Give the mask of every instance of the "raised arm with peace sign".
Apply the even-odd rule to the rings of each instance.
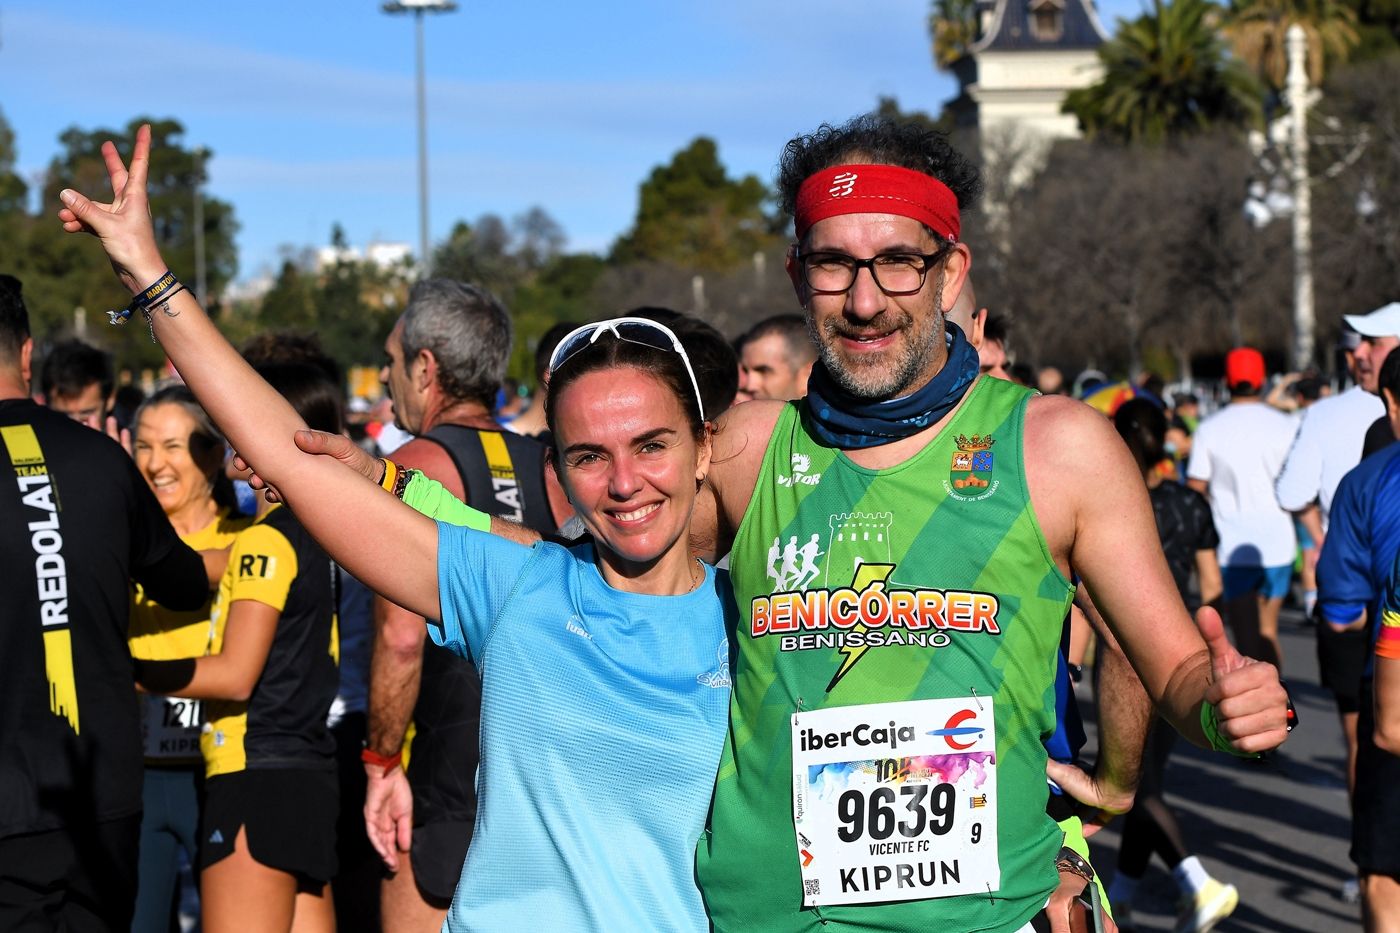
[[[380,491],[373,483],[329,458],[306,455],[294,444],[294,435],[307,427],[287,402],[254,372],[220,333],[188,290],[180,290],[147,318],[176,369],[237,450],[267,482],[276,487],[307,529],[339,563],[370,587],[419,614],[434,618],[439,615],[436,569],[437,540],[433,523]],[[149,124],[139,128],[128,169],[113,142],[103,143],[102,152],[114,196],[110,202],[97,202],[72,189],[62,190],[59,217],[66,231],[91,233],[100,241],[116,274],[133,295],[139,295],[168,272],[156,242],[146,191],[151,135]],[[364,543],[378,540],[394,540],[394,561]]]

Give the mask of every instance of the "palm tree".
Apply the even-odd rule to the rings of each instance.
[[[941,69],[946,69],[965,54],[978,37],[978,18],[975,0],[932,0],[928,23],[929,31],[933,41],[933,54],[936,66]]]
[[[1104,77],[1095,84],[1068,94],[1063,109],[1075,115],[1087,137],[1100,136],[1119,141],[1155,143],[1220,124],[1238,126],[1257,122],[1262,107],[1258,83],[1241,64],[1231,59],[1211,25],[1215,7],[1206,0],[1154,0],[1153,10],[1130,22],[1120,20],[1117,34],[1100,48],[1099,55],[1104,67]]]
[[[1294,22],[1302,26],[1308,37],[1308,74],[1313,86],[1322,82],[1325,62],[1344,62],[1360,41],[1356,11],[1341,0],[1232,0],[1223,29],[1237,56],[1276,91],[1283,88],[1288,66],[1285,34]]]

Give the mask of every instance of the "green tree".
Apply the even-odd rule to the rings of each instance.
[[[507,222],[497,215],[486,213],[470,224],[460,220],[433,253],[432,274],[457,279],[486,287],[506,303],[514,318],[516,338],[509,374],[526,383],[534,382],[533,351],[540,335],[559,320],[584,320],[590,313],[590,297],[605,264],[601,258],[590,254],[564,254],[566,236],[562,226],[542,207],[534,206]]]
[[[270,290],[264,295],[255,318],[259,330],[272,330],[312,331],[317,328],[316,284],[314,278],[303,273],[293,261],[287,260],[283,264]]]
[[[1212,26],[1214,7],[1206,0],[1154,0],[1153,10],[1130,22],[1119,19],[1118,33],[1098,50],[1105,74],[1096,84],[1068,93],[1063,110],[1076,116],[1085,135],[1117,141],[1152,144],[1219,125],[1236,126],[1257,122],[1261,111],[1260,87],[1243,65],[1231,59]]]
[[[92,194],[110,190],[101,153],[102,143],[111,138],[125,154],[131,151],[138,126],[150,122],[153,131],[149,175],[150,206],[162,255],[186,282],[192,286],[195,266],[194,188],[208,184],[207,166],[213,154],[207,150],[196,152],[183,146],[184,127],[178,120],[139,117],[131,121],[122,133],[104,129],[85,131],[73,126],[59,136],[64,149],[50,164],[44,188],[44,204],[56,204],[58,191],[69,186]],[[237,274],[237,254],[234,237],[238,229],[231,204],[205,194],[202,200],[206,274],[210,295],[217,295]]]
[[[719,159],[715,141],[700,136],[674,156],[669,164],[656,167],[640,188],[639,207],[634,227],[614,244],[611,258],[615,263],[663,262],[690,269],[723,270],[748,261],[773,240],[773,219],[764,211],[771,193],[754,174],[732,180]]]
[[[513,251],[523,268],[531,273],[541,270],[561,253],[566,240],[563,229],[553,217],[541,207],[535,206],[512,220],[512,243]]]
[[[932,0],[928,21],[928,28],[932,42],[932,52],[935,64],[940,69],[947,69],[966,54],[977,39],[979,26],[976,0]]]
[[[1400,0],[1344,0],[1357,14],[1358,45],[1352,52],[1349,60],[1357,62],[1368,61],[1388,56],[1400,49]]]
[[[28,186],[14,170],[16,157],[15,134],[3,115],[0,111],[0,243],[5,244],[3,263],[0,270],[24,279],[29,229],[32,222],[26,212]]]
[[[409,267],[383,269],[374,263],[342,255],[314,270],[307,264],[285,259],[271,287],[254,309],[239,309],[220,323],[231,339],[238,341],[259,332],[283,331],[316,333],[325,351],[346,367],[380,361],[382,344],[406,301]],[[343,234],[338,238],[342,249],[347,245]]]
[[[339,251],[336,261],[320,268],[313,297],[317,331],[326,350],[346,367],[380,359],[382,345],[406,301],[410,267],[382,268],[372,261],[350,258],[347,252],[348,244],[343,228],[338,223],[333,226],[332,241]]]
[[[1236,0],[1230,4],[1224,28],[1236,55],[1276,92],[1283,89],[1288,67],[1286,36],[1290,26],[1296,23],[1302,26],[1308,38],[1307,67],[1311,83],[1318,84],[1323,80],[1326,65],[1345,62],[1351,51],[1360,41],[1357,12],[1341,0]]]
[[[65,234],[53,217],[59,191],[68,186],[102,199],[110,190],[100,145],[111,138],[126,155],[132,150],[136,129],[144,122],[152,123],[152,147],[149,179],[151,207],[163,256],[188,287],[193,287],[195,275],[193,216],[194,187],[206,183],[210,152],[201,157],[182,145],[183,127],[177,120],[140,117],[130,122],[124,132],[70,128],[59,136],[63,149],[48,166],[38,213],[31,223],[23,246],[26,292],[36,335],[70,327],[76,309],[86,309],[85,319],[90,323],[89,337],[114,351],[122,365],[153,365],[163,360],[163,353],[150,340],[143,325],[107,329],[102,311],[125,304],[129,297],[123,294],[100,250],[87,239]],[[207,283],[210,295],[215,297],[237,272],[234,236],[238,227],[231,204],[206,195],[202,201]]]
[[[594,316],[596,306],[592,300],[597,283],[607,266],[601,257],[586,253],[573,254],[560,254],[543,265],[537,274],[516,290],[510,305],[515,327],[515,342],[509,372],[512,377],[527,384],[534,384],[534,352],[542,335],[553,325],[562,321],[582,321]]]
[[[1314,241],[1318,296],[1326,295],[1327,306],[1350,313],[1366,312],[1396,298],[1396,269],[1400,267],[1400,95],[1400,54],[1341,68],[1330,76],[1317,108],[1312,114],[1315,129],[1310,168],[1314,182]]]
[[[23,214],[26,208],[27,186],[21,177],[13,171],[17,155],[14,132],[0,110],[0,218]]]
[[[951,122],[946,113],[936,120],[926,112],[918,110],[906,111],[902,110],[896,97],[880,96],[877,100],[877,105],[874,112],[879,117],[902,123],[914,123],[926,129],[948,132],[952,129]]]
[[[521,264],[511,250],[511,233],[504,220],[495,214],[484,214],[471,224],[459,220],[453,227],[447,239],[434,250],[431,265],[432,275],[460,280],[484,287],[508,301],[525,274]]]

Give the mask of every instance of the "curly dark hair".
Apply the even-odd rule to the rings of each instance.
[[[921,172],[936,178],[952,190],[963,213],[972,209],[982,192],[982,181],[978,168],[951,145],[946,134],[909,122],[896,121],[867,112],[838,126],[823,123],[814,133],[797,136],[787,143],[780,159],[777,182],[780,209],[789,216],[793,215],[798,190],[804,180],[823,169],[854,162],[893,165]]]

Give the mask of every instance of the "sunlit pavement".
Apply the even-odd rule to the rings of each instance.
[[[1221,933],[1327,933],[1360,930],[1359,907],[1341,901],[1341,887],[1353,870],[1349,858],[1349,820],[1344,780],[1344,747],[1332,697],[1318,685],[1313,628],[1303,625],[1301,612],[1285,608],[1280,628],[1285,654],[1285,675],[1302,723],[1276,755],[1264,763],[1238,762],[1179,741],[1168,766],[1166,798],[1180,819],[1187,844],[1214,877],[1237,886],[1241,902],[1232,916],[1214,928]],[[1174,929],[1176,889],[1167,870],[1155,858],[1139,889],[1132,916],[1139,931]],[[1115,825],[1092,839],[1094,864],[1107,880],[1113,876],[1119,836]],[[1081,701],[1089,702],[1088,678],[1080,687]]]

